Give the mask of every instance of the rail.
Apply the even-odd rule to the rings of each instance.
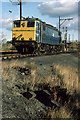
[[[11,52],[0,52],[0,60],[3,60],[1,61],[5,60],[9,60],[14,59],[21,58],[34,57],[41,56],[52,55],[65,54],[69,53],[73,53],[75,52],[66,51],[62,52],[61,50],[61,52],[47,53],[35,53],[31,54],[25,53]]]

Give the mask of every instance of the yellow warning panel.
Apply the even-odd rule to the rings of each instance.
[[[30,39],[35,40],[35,25],[36,27],[35,23],[37,22],[33,21],[35,22],[21,21],[14,21],[13,23],[12,34],[12,38],[16,38],[16,40],[22,40],[26,41],[27,40],[32,40]]]

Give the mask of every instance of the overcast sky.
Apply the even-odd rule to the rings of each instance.
[[[68,29],[68,34],[72,35],[71,36],[71,39],[78,40],[78,0],[69,0],[71,1],[67,0],[21,0],[25,3],[23,3],[22,11],[22,15],[25,17],[30,16],[28,17],[32,17],[33,16],[38,18],[47,23],[57,27],[58,29],[59,23],[59,16],[61,16],[61,18],[72,18],[73,16],[73,20],[69,21],[66,21],[61,27],[61,32],[62,30],[63,25],[65,28],[67,25]],[[19,0],[14,0],[15,3],[9,2],[9,0],[4,0],[6,1],[2,0],[4,1],[0,2],[0,11],[2,11],[0,15],[0,38],[1,36],[1,32],[2,32],[4,32],[3,33],[6,38],[6,39],[10,41],[12,37],[12,30],[11,32],[12,26],[12,21],[16,19],[19,19],[19,4],[17,7],[16,2],[17,1]],[[13,11],[11,12],[13,13],[9,13],[9,10]],[[1,31],[1,27],[2,29],[2,31]],[[75,37],[72,37],[73,36]]]

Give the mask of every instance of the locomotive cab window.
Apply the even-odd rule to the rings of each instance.
[[[27,25],[27,27],[34,27],[35,23],[36,22],[28,22]]]
[[[14,27],[20,27],[20,21],[16,21],[15,23],[14,21]]]

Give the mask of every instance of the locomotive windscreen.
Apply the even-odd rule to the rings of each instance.
[[[20,21],[15,21],[14,23],[14,27],[20,27]]]
[[[36,22],[30,22],[30,20],[27,24],[27,27],[34,27],[35,23]]]

